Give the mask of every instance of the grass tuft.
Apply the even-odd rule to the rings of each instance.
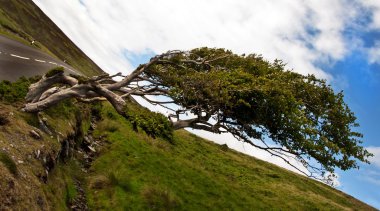
[[[169,191],[163,188],[152,186],[154,187],[147,187],[142,190],[141,194],[149,210],[175,210],[179,208],[181,204],[178,198],[175,196]]]
[[[110,172],[108,175],[108,180],[110,181],[111,185],[120,187],[121,188],[125,191],[127,191],[127,192],[131,190],[131,184],[128,178],[124,175],[124,176],[117,173],[115,174],[114,172]]]
[[[19,172],[18,171],[17,166],[15,162],[13,160],[6,152],[0,151],[0,162],[4,164],[5,166],[9,171],[11,173],[15,176],[18,176]]]
[[[0,111],[0,126],[3,126],[9,123],[10,122],[7,114]]]
[[[58,74],[63,74],[64,72],[64,67],[60,66],[56,67],[48,71],[45,75],[46,77],[50,77],[54,76]]]

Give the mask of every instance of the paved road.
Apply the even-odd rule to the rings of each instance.
[[[42,75],[52,68],[58,66],[63,66],[67,74],[79,74],[72,67],[65,63],[31,46],[24,45],[24,44],[10,39],[0,35],[0,80],[7,80],[14,81],[23,76],[30,77],[36,75]]]

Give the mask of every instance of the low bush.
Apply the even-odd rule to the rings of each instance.
[[[36,76],[31,78],[21,77],[16,81],[15,82],[11,82],[6,80],[1,81],[0,84],[0,101],[2,101],[8,103],[13,103],[21,101],[23,101],[28,91],[29,86],[40,79],[40,76]]]
[[[126,110],[127,118],[132,124],[135,131],[138,131],[139,127],[140,128],[147,133],[146,134],[154,138],[159,137],[171,141],[173,140],[173,130],[172,125],[167,118],[163,115],[162,114],[150,111],[148,109],[142,108],[137,112],[135,111],[132,112],[127,109]]]
[[[59,67],[56,67],[48,71],[45,75],[47,77],[51,77],[58,74],[63,74],[64,72],[64,68],[61,66],[57,66]]]

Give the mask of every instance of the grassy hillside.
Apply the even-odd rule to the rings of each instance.
[[[163,140],[150,138],[142,132],[136,133],[129,122],[116,114],[110,106],[104,106],[102,113],[103,118],[94,134],[98,136],[106,137],[110,144],[104,147],[99,157],[94,161],[86,178],[86,188],[88,192],[88,203],[92,209],[123,210],[127,209],[140,210],[146,209],[167,210],[173,209],[196,210],[266,210],[270,209],[283,210],[327,210],[348,210],[352,209],[369,210],[368,206],[345,194],[330,187],[268,163],[229,149],[225,146],[221,146],[200,138],[183,130],[175,132],[173,144]]]
[[[46,52],[62,60],[66,60],[68,64],[69,64],[86,75],[91,76],[104,72],[74,44],[31,0],[0,0],[0,33],[11,38],[16,39],[25,43],[29,44],[32,40],[36,40],[36,46]]]
[[[0,82],[0,202],[0,210],[7,209],[19,210],[28,209],[58,210],[81,209],[88,207],[92,210],[263,210],[271,209],[278,210],[373,210],[375,209],[331,187],[268,163],[229,149],[198,137],[183,130],[175,131],[173,136],[166,139],[153,138],[131,120],[119,116],[108,103],[88,105],[72,101],[65,101],[41,114],[51,133],[45,132],[38,120],[37,115],[24,113],[19,110],[28,84],[33,80],[22,79],[16,83]],[[144,113],[150,116],[149,111],[129,102],[129,115],[136,117]],[[38,138],[32,131],[39,133]]]
[[[372,210],[375,209],[333,188],[268,163],[229,149],[198,137],[183,130],[175,131],[171,140],[149,137],[143,129],[118,115],[109,104],[86,105],[75,101],[66,101],[42,113],[39,119],[36,114],[28,114],[20,111],[27,88],[34,79],[23,79],[14,83],[0,82],[0,210],[80,210],[87,207],[93,210],[266,210]],[[61,59],[65,59],[73,66],[87,75],[93,75],[102,71],[70,41],[31,1],[15,0],[0,0],[0,33],[27,43],[36,38],[39,48]],[[137,117],[143,113],[154,116],[139,106],[130,104],[130,115]],[[46,124],[50,133],[42,128],[41,121]]]

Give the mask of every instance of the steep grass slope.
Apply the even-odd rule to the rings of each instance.
[[[19,111],[28,84],[34,80],[22,79],[15,83],[4,82],[0,83],[0,202],[0,209],[25,210],[56,210],[83,209],[88,206],[91,210],[257,210],[372,210],[375,209],[331,187],[268,163],[229,149],[224,145],[218,145],[198,137],[183,130],[175,131],[173,137],[164,135],[165,139],[148,136],[145,131],[149,131],[158,124],[152,119],[157,115],[129,101],[128,108],[129,119],[119,116],[108,103],[89,105],[71,101],[61,103],[41,114],[40,118],[49,128],[50,134],[42,128],[36,114],[30,114]],[[151,118],[143,118],[142,114]]]
[[[42,11],[30,0],[0,0],[0,33],[28,44],[33,40],[36,40],[35,46],[50,54],[55,56],[61,60],[66,60],[68,64],[69,64],[86,75],[90,76],[99,74],[103,72],[97,65],[74,44]]]
[[[88,175],[86,175],[86,184],[88,203],[91,209],[122,210],[142,210],[146,209],[161,210],[275,210],[368,210],[374,209],[367,205],[337,190],[323,184],[268,163],[229,149],[225,146],[221,146],[200,138],[183,130],[175,132],[172,143],[159,139],[153,139],[140,130],[136,132],[128,121],[118,115],[109,105],[104,105],[102,113],[102,119],[94,133],[97,136],[105,137],[110,144],[103,148],[98,158],[93,162]],[[134,112],[141,113],[141,108],[135,107]]]

